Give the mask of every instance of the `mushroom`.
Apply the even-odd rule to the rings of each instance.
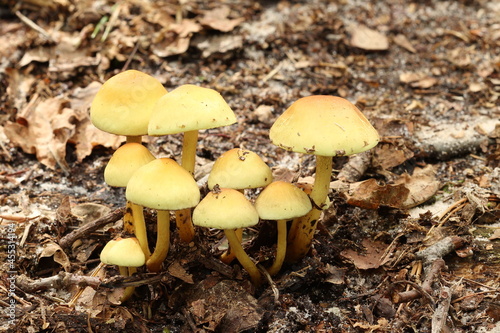
[[[361,112],[350,102],[340,97],[321,95],[313,95],[296,100],[275,122],[270,130],[270,138],[273,143],[285,150],[316,155],[316,174],[313,189],[310,195],[314,207],[308,214],[293,223],[288,237],[287,260],[293,262],[298,260],[306,255],[310,248],[318,220],[328,193],[332,167],[332,156],[350,155],[362,152],[372,148],[379,142],[379,136],[377,132]]]
[[[168,158],[160,158],[152,161],[138,169],[129,180],[126,191],[126,199],[139,205],[157,210],[157,237],[156,246],[153,253],[146,263],[148,270],[152,272],[156,272],[160,271],[162,262],[167,258],[170,242],[170,210],[177,210],[191,208],[195,206],[200,200],[200,191],[192,175],[173,160]]]
[[[248,227],[256,225],[259,221],[259,217],[257,211],[248,199],[239,191],[232,189],[221,188],[215,187],[213,191],[208,193],[206,197],[197,205],[193,212],[193,223],[198,226],[212,228],[223,229],[227,239],[236,257],[240,263],[249,274],[252,282],[255,286],[259,286],[261,282],[261,274],[256,265],[248,255],[243,248],[235,233],[235,229]]]
[[[287,226],[286,224],[287,220],[302,216],[306,214],[312,209],[312,205],[306,193],[299,188],[290,183],[282,181],[275,181],[266,187],[259,195],[255,202],[255,207],[261,219],[270,220],[276,220],[278,233],[276,254],[274,264],[267,270],[271,276],[277,274],[280,270],[285,257],[286,249]]]
[[[155,159],[148,149],[141,144],[133,142],[125,144],[116,150],[106,166],[104,173],[104,178],[106,183],[111,186],[120,187],[126,187],[131,177],[137,169]],[[135,234],[147,259],[149,258],[150,254],[148,245],[146,229],[143,212],[143,207],[135,204],[127,200],[126,211],[124,218],[124,228],[126,232]]]
[[[108,265],[117,265],[122,276],[132,276],[136,271],[136,267],[144,266],[146,258],[143,251],[137,239],[132,237],[133,238],[119,238],[109,241],[105,246],[101,252],[100,257],[101,262]],[[125,301],[131,297],[135,289],[134,287],[126,287],[123,295],[121,301]]]
[[[236,122],[236,118],[232,110],[220,94],[216,91],[212,89],[187,84],[179,87],[173,90],[159,99],[156,103],[149,123],[148,134],[155,136],[180,133],[184,132],[181,166],[194,176],[196,150],[199,130],[214,128],[229,125]],[[180,238],[185,242],[190,243],[194,237],[194,230],[191,218],[191,210],[181,210],[176,213],[176,222],[179,232]]]
[[[239,148],[234,148],[224,153],[216,160],[208,177],[208,185],[209,189],[213,189],[217,185],[222,188],[230,188],[238,190],[244,194],[244,189],[264,187],[273,181],[273,177],[272,172],[268,165],[260,158],[258,154],[248,150]],[[228,264],[236,257],[229,247],[227,251],[221,255],[221,259],[224,263]],[[236,234],[241,243],[242,237],[242,229],[237,229]]]
[[[168,92],[159,81],[153,77],[145,73],[135,70],[127,70],[116,75],[107,80],[98,91],[92,102],[90,110],[91,121],[97,128],[106,132],[118,135],[125,135],[127,138],[127,142],[141,142],[141,136],[148,134],[148,125],[153,108],[157,100]]]

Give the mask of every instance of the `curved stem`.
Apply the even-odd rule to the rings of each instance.
[[[151,255],[148,244],[146,226],[144,218],[143,207],[137,204],[131,203],[132,208],[132,212],[134,223],[134,229],[135,235],[138,240],[147,260]]]
[[[236,257],[230,246],[228,246],[228,249],[220,256],[220,260],[225,263],[228,264],[230,264]],[[243,229],[241,228],[239,228],[235,230],[236,235],[240,243],[242,242]]]
[[[311,191],[310,198],[314,203],[313,208],[308,214],[294,221],[288,237],[288,243],[286,257],[287,262],[296,262],[305,256],[309,250],[312,243],[318,220],[321,214],[322,210],[315,207],[321,207],[325,201],[329,191],[329,187],[332,169],[332,157],[328,156],[322,156],[318,155],[316,158],[316,173],[312,193]]]
[[[244,250],[241,244],[238,240],[234,229],[225,229],[224,231],[230,245],[234,252],[236,257],[240,263],[250,276],[252,282],[254,286],[258,287],[261,283],[261,274],[257,267],[250,257],[247,254]]]
[[[271,267],[266,271],[272,276],[277,274],[280,270],[284,261],[286,252],[287,234],[287,229],[286,220],[278,220],[277,223],[278,236],[277,239],[277,246],[275,260]]]
[[[158,272],[161,270],[161,266],[168,254],[170,242],[170,216],[169,211],[165,210],[157,210],[157,239],[156,246],[153,253],[146,263],[149,272]]]
[[[198,138],[198,131],[196,130],[194,131],[188,131],[184,133],[182,154],[181,161],[181,166],[186,170],[192,175],[194,175],[196,153],[196,149]],[[195,233],[194,228],[191,217],[191,209],[183,209],[185,210],[176,211],[176,225],[178,229],[180,238],[183,242],[187,243],[191,242],[194,238]]]

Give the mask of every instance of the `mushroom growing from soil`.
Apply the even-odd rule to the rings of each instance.
[[[259,217],[257,211],[248,199],[239,191],[232,189],[221,188],[215,187],[213,191],[209,192],[205,198],[197,205],[193,212],[193,223],[198,226],[223,230],[234,253],[239,262],[248,273],[254,286],[259,286],[261,282],[261,274],[256,265],[244,250],[236,235],[235,230],[256,225],[259,221]]]
[[[132,237],[133,238],[119,238],[109,241],[105,246],[101,252],[100,257],[101,262],[108,265],[117,265],[122,276],[130,276],[136,272],[136,268],[144,265],[146,259],[141,247],[137,239]],[[126,287],[124,294],[121,300],[122,302],[131,297],[135,289],[134,287]]]
[[[94,98],[91,105],[90,112],[91,120],[95,127],[106,132],[118,135],[123,135],[127,137],[127,142],[141,142],[141,136],[148,134],[148,126],[153,107],[158,99],[168,92],[157,79],[145,73],[135,70],[127,70],[116,75],[107,80],[101,87]]]
[[[132,176],[127,185],[126,194],[127,200],[142,206],[157,210],[157,237],[156,246],[153,253],[146,263],[148,270],[152,272],[159,272],[163,262],[167,256],[170,243],[170,210],[177,210],[191,208],[198,204],[200,197],[200,191],[192,175],[183,168],[174,160],[167,158],[160,158],[154,160],[138,169]]]
[[[184,133],[181,165],[192,175],[194,175],[196,151],[199,130],[208,129],[230,125],[236,122],[236,118],[234,113],[221,95],[216,91],[212,89],[187,84],[178,87],[162,97],[156,103],[149,123],[148,134],[156,136],[180,133]],[[176,213],[176,223],[179,230],[180,238],[185,242],[190,243],[194,237],[194,230],[191,218],[191,210],[181,210]]]
[[[111,186],[120,187],[126,187],[130,179],[136,170],[155,159],[148,149],[139,143],[131,142],[125,144],[116,150],[106,166],[104,173],[104,178],[106,183]],[[126,211],[124,218],[124,228],[126,232],[135,234],[147,259],[149,258],[150,254],[148,245],[146,229],[143,212],[143,207],[135,204],[127,200]]]
[[[328,194],[332,168],[332,157],[355,154],[373,148],[379,141],[378,133],[362,113],[350,102],[340,97],[321,95],[313,95],[296,100],[275,122],[270,130],[270,140],[276,145],[286,150],[302,153],[316,155],[316,174],[313,189],[310,195],[313,202],[313,208],[307,215],[294,221],[289,233],[286,260],[293,262],[303,258],[309,251],[317,224],[323,208],[323,204]]]
[[[260,193],[255,202],[255,207],[261,219],[277,221],[277,227],[278,233],[276,254],[274,262],[268,271],[271,276],[277,274],[281,268],[285,257],[287,237],[287,220],[303,216],[312,209],[312,205],[307,194],[299,188],[290,183],[282,181],[275,181],[269,185]]]
[[[272,171],[266,163],[260,158],[258,154],[248,150],[239,148],[234,148],[224,153],[216,160],[208,177],[208,186],[211,191],[217,185],[221,188],[230,188],[238,190],[244,194],[244,190],[248,189],[264,187],[271,183],[273,179]],[[229,246],[227,251],[221,255],[221,260],[228,265],[236,257]],[[242,237],[242,229],[237,229],[236,234],[241,243]]]

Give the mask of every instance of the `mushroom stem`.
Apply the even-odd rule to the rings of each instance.
[[[118,266],[120,274],[121,275],[125,277],[133,275],[136,271],[136,268],[134,267]],[[133,294],[135,290],[135,287],[131,286],[125,288],[123,295],[119,301],[124,302],[130,298]]]
[[[149,272],[158,272],[161,270],[161,266],[168,254],[170,242],[170,215],[168,210],[157,210],[157,239],[156,246],[153,253],[146,263]]]
[[[306,255],[310,248],[319,217],[320,217],[322,210],[320,209],[325,201],[329,191],[329,187],[332,169],[332,157],[317,155],[316,158],[316,173],[312,193],[311,191],[310,197],[313,202],[313,207],[311,211],[304,216],[293,221],[288,238],[288,243],[286,255],[286,260],[289,262],[296,262]]]
[[[137,204],[131,203],[133,220],[134,220],[134,229],[135,235],[142,249],[147,261],[151,254],[148,244],[146,226],[144,218],[143,207]]]
[[[194,175],[196,153],[196,149],[198,138],[198,130],[194,130],[192,131],[188,131],[184,133],[183,145],[181,161],[181,166],[186,170],[192,175]],[[192,222],[191,213],[191,209],[183,209],[185,210],[176,211],[176,225],[178,229],[180,238],[183,242],[187,243],[191,242],[194,238],[194,227]]]
[[[228,264],[230,264],[236,257],[230,246],[228,246],[228,249],[220,256],[220,260],[225,263]],[[236,235],[240,243],[242,242],[243,229],[241,228],[239,228],[235,230]]]
[[[261,283],[261,274],[257,267],[250,257],[246,253],[243,248],[235,233],[235,229],[224,229],[225,234],[231,248],[239,262],[248,273],[254,286],[258,287]]]
[[[142,143],[142,136],[126,136],[126,142],[129,143],[140,143],[138,144]]]
[[[125,213],[123,217],[123,227],[126,234],[135,234],[134,227],[132,208],[132,204],[131,202],[127,200]]]
[[[274,262],[271,267],[267,268],[268,273],[272,276],[277,274],[280,270],[284,261],[286,252],[287,236],[287,221],[284,219],[277,221],[277,229],[278,233],[276,254]]]

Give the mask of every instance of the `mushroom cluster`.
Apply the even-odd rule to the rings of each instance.
[[[213,89],[187,84],[168,92],[158,80],[134,69],[116,75],[105,82],[95,97],[91,107],[91,119],[96,127],[107,132],[128,137],[127,142],[114,153],[105,169],[105,180],[108,185],[126,188],[127,210],[124,217],[124,233],[135,235],[110,241],[100,254],[103,263],[119,265],[121,274],[128,275],[137,272],[135,267],[146,265],[148,272],[160,272],[169,250],[170,238],[170,211],[175,212],[175,222],[180,241],[189,243],[195,240],[195,226],[223,230],[229,244],[228,250],[221,255],[221,260],[228,265],[236,258],[246,271],[255,287],[262,284],[262,275],[253,259],[246,253],[241,241],[244,229],[258,224],[260,220],[276,221],[277,237],[274,261],[266,270],[272,276],[279,273],[285,261],[295,262],[307,255],[322,211],[327,205],[332,166],[332,157],[355,154],[373,148],[379,141],[378,133],[360,111],[351,103],[340,97],[318,95],[301,98],[293,103],[274,123],[269,133],[272,143],[285,150],[316,155],[316,170],[314,184],[308,188],[283,181],[273,181],[272,169],[254,152],[240,148],[235,148],[221,154],[214,164],[206,182],[210,191],[203,199],[194,177],[198,131],[232,124],[236,122],[235,114],[220,94]],[[153,156],[142,143],[142,135],[157,136],[184,133],[182,152],[178,162],[171,158]],[[156,245],[151,249],[148,243],[148,232],[154,229],[144,217],[143,208],[156,210]],[[115,252],[133,253],[132,262],[115,259]],[[134,289],[127,289],[124,298],[129,298]],[[245,196],[246,189],[258,189],[250,195]],[[288,229],[286,221],[293,221]]]

